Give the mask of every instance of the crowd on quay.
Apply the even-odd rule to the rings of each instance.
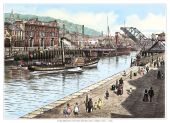
[[[124,82],[123,77],[130,77],[131,80],[133,76],[137,76],[137,74],[141,75],[142,76],[149,73],[150,67],[149,69],[149,65],[146,66],[140,67],[139,68],[137,72],[131,70],[128,76],[126,72],[127,71],[123,71],[123,73],[119,80],[117,79],[114,83],[110,88],[110,92],[112,92],[119,96],[123,95]],[[94,100],[94,99],[90,97],[89,99],[88,94],[86,94],[86,97],[84,103],[85,107],[85,111],[88,113],[90,113],[94,111],[95,110],[100,110],[104,104],[104,102],[100,96],[98,99],[99,100]],[[64,107],[63,112],[64,116],[67,117],[73,112],[75,116],[78,116],[80,112],[79,104],[76,101],[75,105],[71,107],[69,103],[68,102],[66,107]],[[144,94],[142,100],[144,102],[153,102],[153,98],[155,94],[154,91],[153,87],[149,87],[149,89],[144,88]],[[162,60],[157,60],[158,63],[155,66],[153,66],[158,68],[157,79],[164,79],[164,72],[159,70],[160,65],[161,66],[164,66],[164,61],[162,57]],[[104,96],[106,101],[107,99],[108,101],[110,94],[108,90],[106,90]],[[132,92],[133,90],[131,86],[128,91],[128,94],[132,94]],[[154,61],[153,64],[155,64]]]
[[[152,60],[152,62],[154,66],[155,69],[157,66],[158,70],[157,75],[157,79],[164,79],[164,71],[159,70],[159,66],[160,67],[165,65],[163,57],[161,60],[161,58],[157,58],[157,59],[154,63]],[[152,87],[151,86],[149,90],[147,89],[144,90],[143,102],[152,102],[154,95],[154,91]],[[147,66],[146,68],[148,69],[149,67]],[[148,72],[149,70],[146,71]]]
[[[86,100],[84,101],[85,107],[86,112],[89,113],[90,113],[95,110],[100,109],[102,108],[103,104],[103,102],[101,98],[97,98],[99,99],[93,103],[92,97],[91,99],[90,97],[89,99],[88,94],[86,94]],[[75,107],[74,105],[73,110],[69,103],[68,102],[66,107],[64,107],[63,111],[63,115],[66,117],[70,116],[70,115],[73,111],[74,115],[74,116],[78,116],[80,111],[80,109],[78,104],[76,101]],[[104,98],[108,99],[109,95],[109,93],[110,92],[106,91],[106,97]]]

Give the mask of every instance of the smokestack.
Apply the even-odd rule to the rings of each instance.
[[[84,38],[84,25],[82,25],[82,34]]]
[[[118,39],[118,32],[115,32],[115,35],[116,45],[117,47]]]

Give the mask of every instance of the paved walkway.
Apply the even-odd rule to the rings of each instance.
[[[80,112],[78,116],[75,117],[77,118],[164,118],[165,116],[165,93],[164,84],[165,86],[164,80],[159,80],[156,78],[158,69],[156,68],[152,68],[149,72],[148,74],[142,75],[133,76],[133,78],[124,80],[124,90],[123,95],[118,96],[113,92],[110,89],[111,85],[116,82],[111,80],[106,84],[102,85],[93,90],[88,93],[88,95],[93,101],[93,105],[100,97],[103,101],[103,105],[101,109],[94,110],[90,113],[85,112],[85,106],[84,102],[86,98],[86,94],[80,96],[68,102],[71,105],[72,109],[77,101],[80,107]],[[57,107],[38,116],[35,118],[65,118],[63,115],[63,109],[66,104],[64,104],[59,107]],[[152,86],[155,94],[153,100],[153,102],[144,102],[142,101],[144,92],[144,89],[148,89]],[[108,100],[104,99],[106,89],[107,91],[108,89],[110,96]],[[132,94],[128,94],[128,89],[129,91],[130,87],[133,89]],[[74,114],[73,113],[67,118],[75,118]],[[160,70],[164,72],[164,67],[161,67]]]

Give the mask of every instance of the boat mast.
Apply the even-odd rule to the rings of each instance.
[[[117,49],[118,37],[118,32],[115,32],[115,36],[116,46],[115,48],[116,54],[117,57]]]
[[[107,18],[107,35],[109,39],[109,30],[108,19],[108,15]]]
[[[124,41],[125,43],[126,34],[125,32],[124,35]],[[124,21],[124,29],[125,27],[125,19]],[[126,48],[127,46],[127,39],[126,41]]]
[[[108,21],[108,15],[107,17],[107,39],[109,42],[109,48],[110,46],[110,40],[109,35],[110,31]]]
[[[63,43],[64,37],[62,37],[60,42],[61,44],[62,56],[62,63],[64,66],[65,62],[65,57],[64,48],[64,44]]]
[[[62,56],[62,63],[64,66],[65,62],[65,56],[64,49],[64,45],[63,41],[65,36],[65,24],[63,24],[63,37],[62,37],[60,42],[61,44]]]

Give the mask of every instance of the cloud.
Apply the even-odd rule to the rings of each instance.
[[[138,28],[139,30],[143,32],[148,34],[151,33],[149,34],[154,33],[159,33],[164,31],[165,33],[166,29],[166,17],[161,15],[156,15],[152,13],[148,13],[146,17],[141,19],[139,16],[140,15],[131,15],[126,17],[126,26],[130,26]]]
[[[118,15],[113,12],[103,13],[105,12],[101,13],[85,12],[70,13],[63,9],[57,10],[59,9],[52,9],[50,10],[49,10],[44,13],[43,12],[43,16],[49,16],[60,19],[69,21],[77,24],[84,25],[87,27],[100,31],[102,31],[106,32],[107,28],[107,15],[109,18],[109,25],[113,27],[113,26],[116,22],[116,20],[118,16]]]
[[[107,15],[109,19],[109,21],[110,31],[113,36],[115,33],[115,31],[120,31],[120,27],[123,26],[123,22],[124,20],[118,20],[119,14],[112,11],[110,12],[102,12],[98,13],[90,12],[81,12],[71,13],[67,11],[64,9],[51,9],[42,14],[44,16],[49,16],[60,19],[69,21],[77,24],[84,25],[87,27],[100,31],[104,31],[105,34],[107,31]],[[166,17],[162,15],[156,15],[152,13],[148,13],[145,18],[140,18],[140,15],[133,14],[133,15],[126,16],[125,19],[125,26],[130,26],[138,28],[141,32],[148,35],[148,34],[166,31]],[[118,24],[118,21],[122,21],[122,25]]]

